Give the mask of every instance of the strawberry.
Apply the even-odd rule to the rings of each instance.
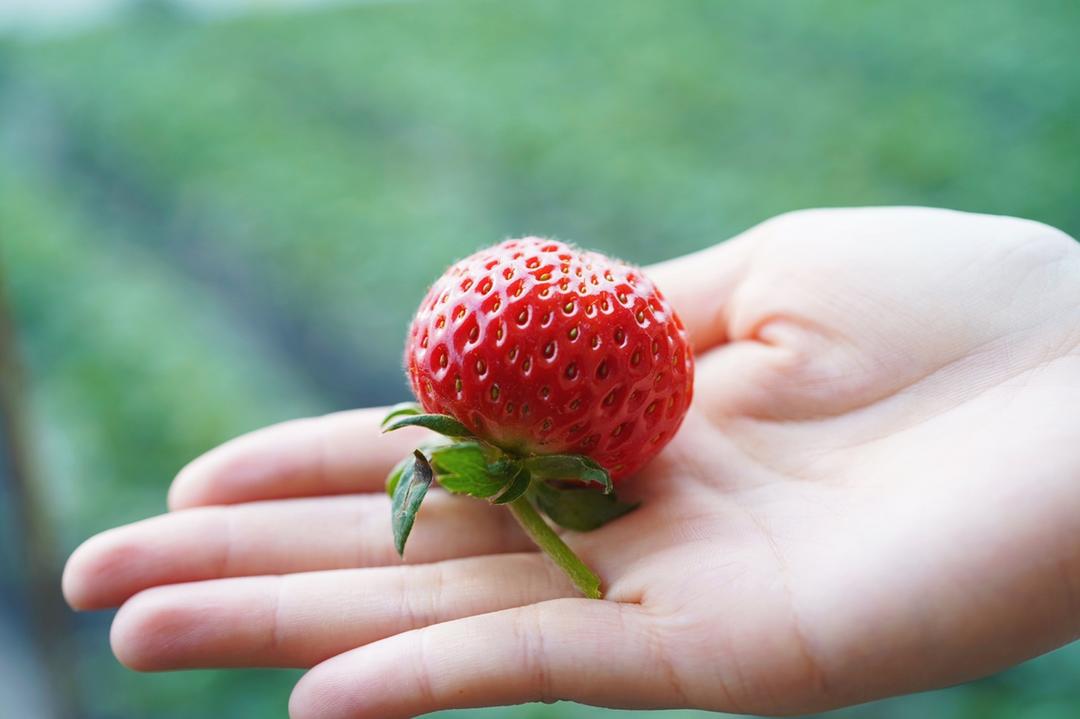
[[[527,238],[506,241],[457,262],[432,286],[412,321],[405,350],[406,371],[420,406],[398,406],[387,416],[386,429],[418,424],[452,437],[455,443],[430,447],[401,464],[390,477],[400,552],[426,488],[436,477],[446,489],[508,504],[530,534],[550,529],[535,512],[534,503],[558,523],[577,529],[591,529],[632,509],[611,495],[614,483],[635,473],[664,447],[680,426],[692,397],[693,357],[682,323],[661,294],[640,269],[554,240]],[[589,483],[598,485],[603,492],[581,488]],[[583,588],[584,593],[598,596],[598,589]]]

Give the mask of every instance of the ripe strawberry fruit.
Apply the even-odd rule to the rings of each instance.
[[[388,479],[395,506],[394,526],[400,552],[428,485],[436,478],[446,489],[507,504],[536,542],[567,570],[587,595],[598,596],[598,582],[534,511],[534,503],[558,523],[577,529],[591,529],[632,509],[610,495],[613,482],[635,473],[670,441],[685,416],[692,397],[693,357],[682,323],[661,294],[640,269],[554,240],[527,238],[506,241],[456,263],[432,286],[412,322],[405,349],[405,366],[419,405],[393,408],[384,426],[389,430],[408,425],[426,426],[456,439],[454,444],[433,446],[402,463]],[[599,484],[605,493],[581,489],[581,483]]]
[[[687,410],[692,395],[693,358],[682,324],[662,295],[639,270],[612,259],[550,240],[530,238],[507,241],[457,262],[434,284],[413,320],[404,358],[413,391],[426,411],[453,416],[477,436],[513,453],[577,453],[593,458],[617,480],[638,470],[672,438]]]

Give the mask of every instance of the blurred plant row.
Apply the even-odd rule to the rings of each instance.
[[[404,327],[427,282],[458,256],[508,235],[548,233],[644,263],[712,244],[780,211],[820,205],[925,204],[1031,217],[1079,235],[1080,77],[1074,58],[1080,5],[1064,1],[877,4],[608,0],[604,2],[463,0],[350,7],[205,24],[155,1],[114,24],[77,37],[34,42],[0,37],[0,263],[19,328],[19,350],[29,375],[34,456],[56,561],[90,533],[163,510],[166,485],[182,463],[231,436],[277,420],[405,397],[399,366]],[[76,618],[68,656],[85,717],[282,716],[293,672],[208,672],[134,676],[107,659],[106,616]],[[991,679],[956,689],[847,710],[836,717],[1072,717],[1080,703],[1080,647],[1074,646]],[[625,714],[561,705],[488,713],[518,717],[613,717]]]

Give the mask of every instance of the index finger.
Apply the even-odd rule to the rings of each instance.
[[[199,457],[184,468],[173,481],[168,499],[171,510],[207,505],[230,504],[260,500],[379,491],[392,465],[409,453],[427,434],[422,430],[407,427],[389,434],[382,434],[380,423],[386,412],[386,408],[371,408],[334,413],[319,417],[294,420],[270,426],[236,438]]]
[[[178,474],[169,492],[170,509],[271,499],[375,491],[382,487],[386,475],[393,464],[411,451],[424,438],[424,431],[408,428],[383,436],[379,425],[386,409],[378,408],[348,411],[274,425],[234,439],[196,459]],[[730,299],[744,274],[755,229],[713,247],[646,268],[648,275],[670,301],[686,327],[695,351],[701,352],[727,341]]]

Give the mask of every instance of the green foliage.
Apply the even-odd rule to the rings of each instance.
[[[36,440],[57,521],[68,547],[85,534],[160,511],[169,480],[184,463],[229,437],[296,414],[317,412],[324,407],[300,374],[269,352],[257,336],[231,321],[226,310],[206,296],[205,291],[138,245],[114,244],[69,198],[24,168],[17,174],[0,166],[0,216],[3,220],[0,256],[9,282],[20,333],[20,350],[31,381],[34,418],[40,422]]]
[[[432,454],[431,460],[437,474],[439,484],[450,493],[462,494],[485,499],[498,493],[507,485],[508,477],[490,471],[485,451],[478,442],[461,442],[435,449]]]
[[[522,467],[512,475],[510,480],[506,485],[505,489],[491,499],[493,504],[508,504],[522,497],[528,491],[531,481],[530,473]]]
[[[578,531],[591,531],[635,509],[638,505],[618,500],[614,493],[605,492],[592,488],[564,488],[556,489],[544,481],[536,484],[535,491],[537,506],[559,526]]]
[[[435,414],[402,414],[398,411],[392,418],[388,418],[383,427],[384,432],[389,432],[405,427],[413,426],[425,428],[452,438],[468,438],[474,435],[461,423],[449,415]]]
[[[386,491],[389,497],[393,498],[402,479],[407,472],[411,472],[416,458],[410,455],[399,461],[391,470],[386,479],[385,485]]]
[[[459,1],[367,5],[205,24],[176,13],[145,13],[78,37],[0,45],[0,254],[20,328],[20,350],[30,371],[37,462],[63,550],[94,531],[160,511],[169,479],[190,458],[233,435],[273,421],[361,404],[407,398],[399,361],[406,323],[429,283],[454,259],[510,234],[551,234],[643,263],[711,244],[777,212],[801,207],[846,204],[926,204],[1030,217],[1080,235],[1078,184],[1080,89],[1074,51],[1080,4],[1050,0],[880,3],[604,0]],[[82,702],[91,714],[124,717],[281,716],[295,672],[202,672],[155,676],[129,674],[107,658],[105,627],[86,619],[72,643]],[[1080,701],[1080,650],[1075,645],[981,683],[837,712],[843,719],[1071,717]],[[632,714],[564,705],[487,710],[492,717],[618,717]]]
[[[391,511],[393,532],[395,547],[399,555],[403,555],[406,542],[414,524],[416,515],[434,477],[432,469],[427,459],[419,450],[414,450],[414,463],[407,464],[393,486]]]
[[[535,478],[546,480],[562,480],[579,481],[600,486],[605,493],[611,493],[613,489],[612,481],[610,475],[601,465],[590,458],[582,455],[543,455],[528,458],[523,464]]]
[[[388,409],[386,414],[381,423],[381,427],[385,428],[394,420],[400,417],[421,415],[423,413],[422,408],[415,402],[409,401],[396,404]]]

